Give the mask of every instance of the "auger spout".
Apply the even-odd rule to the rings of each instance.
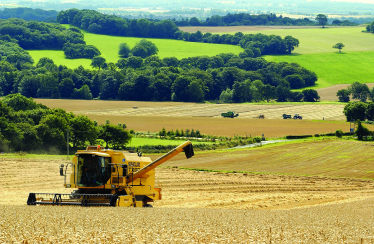
[[[187,158],[187,159],[190,158],[195,155],[194,154],[194,153],[191,141],[186,141],[186,142],[175,148],[170,151],[154,161],[134,173],[130,173],[127,177],[127,183],[130,183],[141,177],[141,176],[154,169],[158,166],[175,156],[181,152],[184,151]]]

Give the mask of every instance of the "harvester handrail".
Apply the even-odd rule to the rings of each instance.
[[[183,151],[184,151],[184,148],[192,144],[191,143],[190,141],[186,141],[186,142],[168,152],[149,164],[140,169],[134,173],[130,173],[127,177],[127,183],[130,183],[139,178],[143,175],[152,170],[155,168],[168,160]]]

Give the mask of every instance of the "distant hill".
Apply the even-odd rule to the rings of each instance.
[[[18,18],[30,21],[30,20],[39,21],[52,22],[56,22],[56,18],[59,11],[51,10],[34,9],[30,8],[24,8],[20,7],[22,8],[6,8],[2,10],[0,10],[0,19]]]

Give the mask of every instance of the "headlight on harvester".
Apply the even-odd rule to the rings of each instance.
[[[72,185],[68,184],[67,183],[66,188],[70,188],[71,186]]]
[[[111,188],[115,188],[115,185],[111,185]]]

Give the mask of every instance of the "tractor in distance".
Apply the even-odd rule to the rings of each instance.
[[[283,119],[292,119],[292,116],[291,115],[283,114],[282,117],[283,115]],[[302,119],[302,116],[298,115],[300,114],[295,114],[293,117],[293,119]]]
[[[222,117],[227,118],[232,118],[237,117],[239,116],[238,112],[236,115],[234,111],[227,111],[229,112],[221,113],[221,115]]]
[[[138,153],[101,148],[100,146],[89,146],[84,150],[78,150],[70,163],[60,166],[60,175],[64,177],[64,188],[78,188],[70,194],[56,193],[30,193],[27,202],[28,205],[63,205],[88,206],[151,207],[150,203],[161,199],[161,188],[155,187],[155,168],[181,152],[184,151],[187,158],[193,157],[194,153],[191,142],[187,141],[152,162],[149,157],[143,157],[141,152]]]
[[[266,117],[262,114],[261,114],[258,116],[253,118],[263,119]]]

